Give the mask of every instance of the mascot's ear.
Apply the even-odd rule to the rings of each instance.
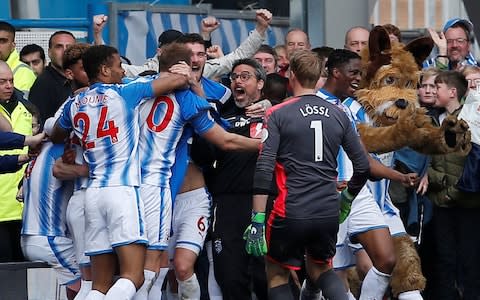
[[[415,59],[417,64],[421,70],[423,61],[429,56],[433,48],[434,44],[433,39],[429,37],[421,37],[414,40],[407,44],[404,48],[407,51],[411,52]]]
[[[366,80],[369,81],[372,79],[377,71],[381,66],[390,64],[391,60],[391,54],[389,50],[391,49],[391,45],[389,36],[386,30],[381,26],[375,26],[370,33],[369,38],[369,60],[370,62],[366,74]]]

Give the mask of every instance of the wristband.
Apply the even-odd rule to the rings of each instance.
[[[257,223],[264,223],[265,221],[265,213],[263,212],[254,212],[252,211],[251,221]]]
[[[350,202],[350,203],[354,200],[355,196],[350,193],[348,189],[349,188],[345,188],[341,193],[343,194],[344,198]]]
[[[437,55],[437,58],[448,58],[448,56],[446,55]]]

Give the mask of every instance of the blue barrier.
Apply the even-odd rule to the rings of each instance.
[[[55,28],[68,30],[73,29],[78,29],[88,32],[87,39],[91,43],[93,39],[93,16],[97,14],[105,14],[109,16],[109,20],[103,32],[103,38],[106,43],[118,48],[121,55],[128,57],[135,64],[142,64],[148,58],[155,54],[157,46],[157,38],[165,29],[175,29],[185,32],[199,32],[199,25],[202,19],[209,15],[217,16],[221,23],[220,28],[212,33],[212,42],[220,46],[226,54],[233,51],[248,35],[255,27],[255,12],[247,11],[212,10],[210,6],[161,6],[142,4],[123,4],[99,1],[95,3],[89,3],[87,7],[87,18],[35,19],[11,19],[7,21],[17,28]],[[288,18],[275,18],[267,32],[266,43],[272,46],[283,44],[285,35],[289,25]]]
[[[44,28],[67,29],[79,29],[88,32],[87,38],[89,42],[93,42],[93,16],[97,14],[107,14],[108,16],[109,10],[108,5],[102,1],[97,3],[89,3],[87,6],[87,18],[53,18],[31,19],[7,19],[6,21],[16,28]],[[103,37],[106,43],[110,43],[109,36],[109,24],[104,28]]]

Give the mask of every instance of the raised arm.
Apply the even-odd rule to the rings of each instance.
[[[256,11],[256,28],[240,46],[232,52],[222,57],[216,59],[208,60],[205,65],[203,76],[209,78],[213,78],[230,72],[234,62],[239,59],[252,57],[266,39],[266,35],[265,33],[272,19],[272,14],[267,9],[260,9]]]

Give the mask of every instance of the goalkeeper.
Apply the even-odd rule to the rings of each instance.
[[[341,281],[332,270],[331,260],[335,253],[336,238],[339,225],[348,215],[352,201],[364,185],[369,175],[369,165],[367,156],[360,143],[359,138],[346,114],[335,105],[315,95],[315,86],[320,75],[321,65],[316,56],[309,51],[296,51],[290,61],[290,81],[295,97],[270,109],[264,124],[262,150],[258,159],[254,180],[254,188],[252,222],[245,232],[246,246],[247,252],[256,256],[266,255],[266,268],[269,287],[269,299],[294,299],[288,283],[289,270],[299,270],[306,255],[306,268],[309,281],[321,291],[326,299],[347,299],[347,292]],[[337,163],[336,158],[341,145],[353,164],[354,173],[346,188],[339,194],[336,189]],[[335,69],[329,70],[345,81],[356,79],[360,80],[360,59],[351,59]],[[265,205],[274,169],[279,193],[268,221],[265,220]],[[344,83],[342,89],[350,91],[352,84]],[[342,90],[338,96],[331,96],[337,98],[344,97],[346,93]],[[358,69],[358,75],[348,74]]]

